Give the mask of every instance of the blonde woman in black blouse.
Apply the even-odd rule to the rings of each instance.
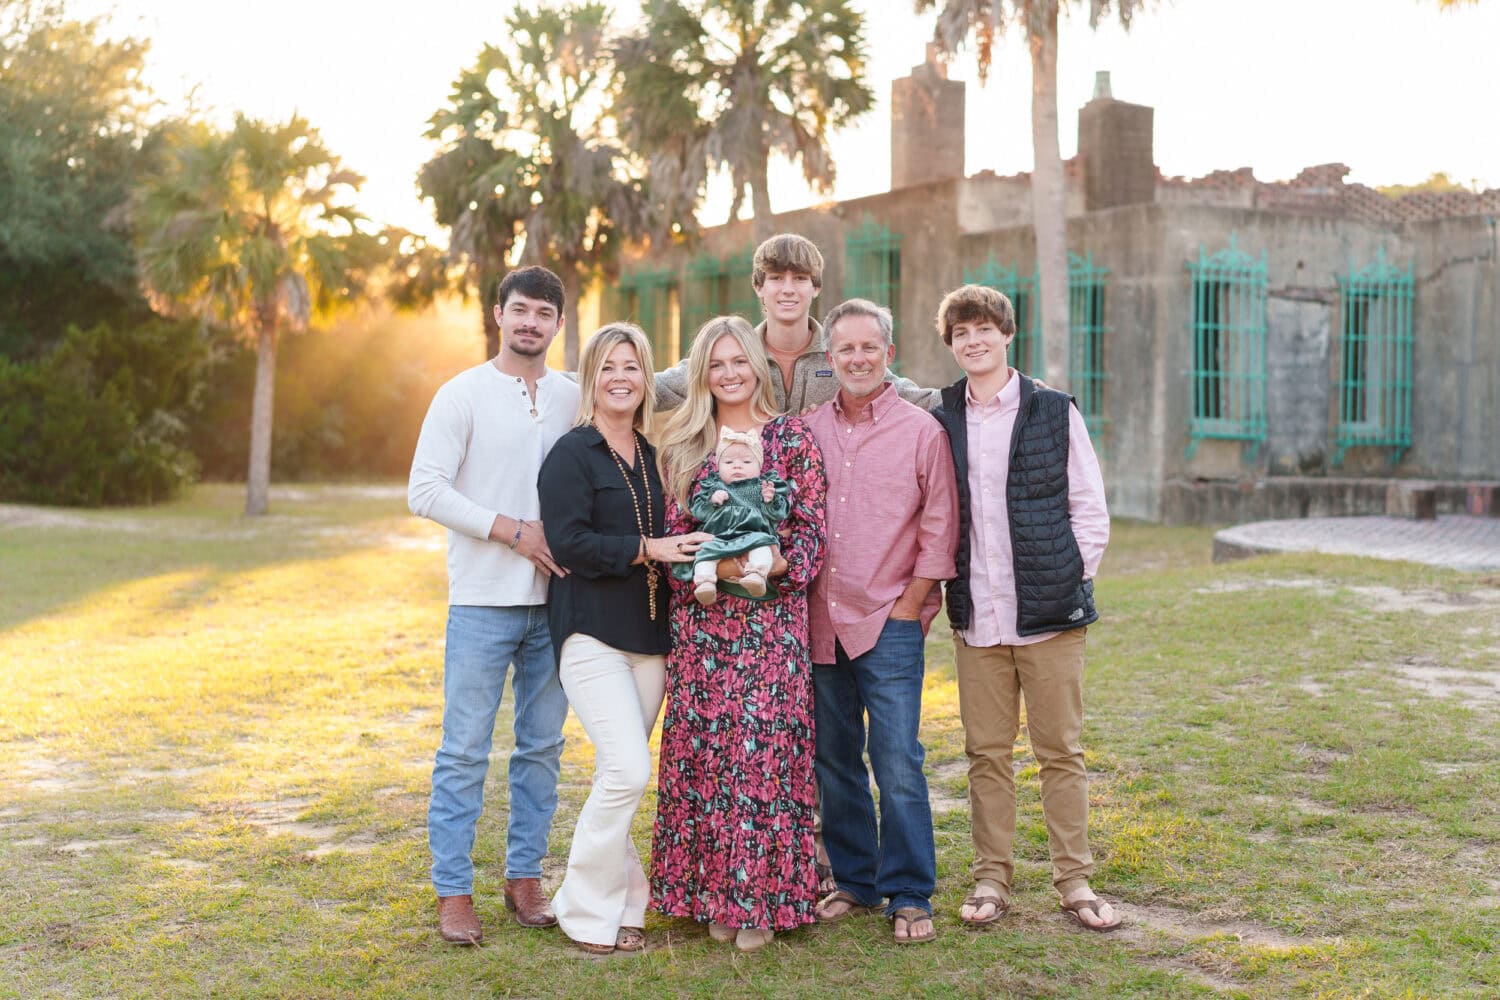
[[[613,323],[601,328],[587,343],[580,363],[580,405],[575,427],[557,442],[541,467],[538,485],[546,539],[555,561],[569,572],[553,581],[549,597],[549,623],[564,691],[596,749],[596,768],[592,790],[579,816],[564,880],[553,901],[560,928],[584,951],[594,955],[644,950],[643,925],[649,890],[629,829],[652,772],[648,740],[663,700],[665,657],[670,644],[665,563],[690,562],[699,546],[713,536],[700,532],[662,538],[663,498],[654,449],[647,442],[653,411],[651,350],[643,332],[633,324]]]

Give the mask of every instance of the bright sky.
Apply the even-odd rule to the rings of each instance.
[[[1065,23],[1059,53],[1059,105],[1063,156],[1074,153],[1077,109],[1091,96],[1095,70],[1111,70],[1114,97],[1155,107],[1156,161],[1166,174],[1198,176],[1214,169],[1251,166],[1261,180],[1288,179],[1305,165],[1336,161],[1352,166],[1351,180],[1372,184],[1419,182],[1436,170],[1483,187],[1500,187],[1500,78],[1494,67],[1500,44],[1500,0],[1484,0],[1476,7],[1440,13],[1435,0],[1169,0],[1138,16],[1129,34],[1112,25],[1091,33],[1084,17]],[[487,41],[500,41],[510,3],[428,0],[419,4],[341,0],[267,0],[230,6],[193,0],[136,0],[118,7],[116,25],[152,39],[149,79],[160,95],[173,102],[196,86],[196,101],[226,117],[238,109],[263,118],[286,118],[294,109],[307,116],[345,163],[368,177],[359,202],[371,217],[427,233],[435,227],[415,193],[414,174],[433,151],[422,135],[426,120],[444,101],[453,79]],[[840,199],[876,193],[889,187],[889,83],[922,61],[934,17],[912,15],[908,0],[853,0],[868,12],[876,109],[833,141]],[[1029,60],[1024,44],[1005,43],[986,87],[978,88],[971,53],[960,54],[949,75],[970,81],[967,99],[967,170],[1011,173],[1031,169]],[[772,209],[785,211],[814,202],[795,167],[773,168]],[[705,225],[723,222],[729,203],[721,183],[700,215]],[[110,8],[109,0],[74,0],[80,15]],[[616,19],[634,18],[635,2],[622,0]]]

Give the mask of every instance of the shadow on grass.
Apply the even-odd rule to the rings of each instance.
[[[406,510],[404,489],[396,484],[273,487],[271,514],[255,519],[242,516],[243,488],[233,484],[203,484],[181,500],[152,507],[87,510],[0,504],[0,632],[12,629],[131,581],[191,572],[193,577],[175,588],[159,610],[183,610],[205,600],[230,577],[281,563],[351,553],[360,549],[391,546],[433,549],[436,565],[441,566],[442,530],[413,518]]]

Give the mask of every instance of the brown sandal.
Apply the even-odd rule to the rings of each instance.
[[[931,913],[918,907],[910,906],[900,908],[892,913],[894,942],[901,945],[926,943],[935,939],[937,935],[936,927]],[[925,920],[933,925],[925,935],[912,935],[910,929],[913,924]],[[905,925],[906,936],[894,935],[894,931],[902,926],[902,921]]]
[[[866,914],[874,909],[861,903],[847,891],[839,889],[830,893],[817,903],[815,910],[815,918],[822,923],[833,923],[851,916]],[[831,915],[825,914],[825,909],[835,905],[845,905],[846,909]]]
[[[1085,921],[1078,915],[1081,910],[1088,910],[1097,917],[1101,916],[1099,907],[1107,901],[1095,898],[1077,900],[1072,903],[1064,902],[1060,904],[1061,911],[1074,923],[1086,930],[1099,933],[1103,933],[1115,930],[1122,925],[1123,921],[1118,915],[1111,923],[1096,925],[1091,924]]]
[[[975,916],[966,918],[961,916],[961,920],[964,925],[971,928],[984,928],[996,923],[1010,910],[1010,902],[998,896],[984,895],[970,895],[963,900],[962,906],[971,906],[977,909],[987,905],[995,907],[994,912],[987,917]]]
[[[625,953],[632,953],[643,952],[646,948],[646,939],[644,929],[640,927],[622,926],[617,933],[617,940],[615,946],[615,950]]]
[[[573,944],[586,954],[592,957],[605,957],[610,955],[616,950],[616,946],[593,943],[569,938]]]

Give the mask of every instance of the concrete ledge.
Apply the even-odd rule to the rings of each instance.
[[[1223,529],[1214,536],[1213,561],[1222,562],[1265,553],[1288,552],[1316,552],[1406,561],[1476,572],[1500,571],[1500,518],[1445,514],[1430,520],[1383,516],[1317,518],[1252,522]]]
[[[1431,489],[1433,515],[1474,513],[1480,507],[1486,515],[1500,518],[1500,484],[1485,482],[1434,481],[1387,478],[1273,477],[1257,480],[1169,480],[1162,486],[1160,518],[1166,524],[1231,524],[1252,521],[1316,517],[1340,517],[1388,514],[1388,495],[1393,487]]]

